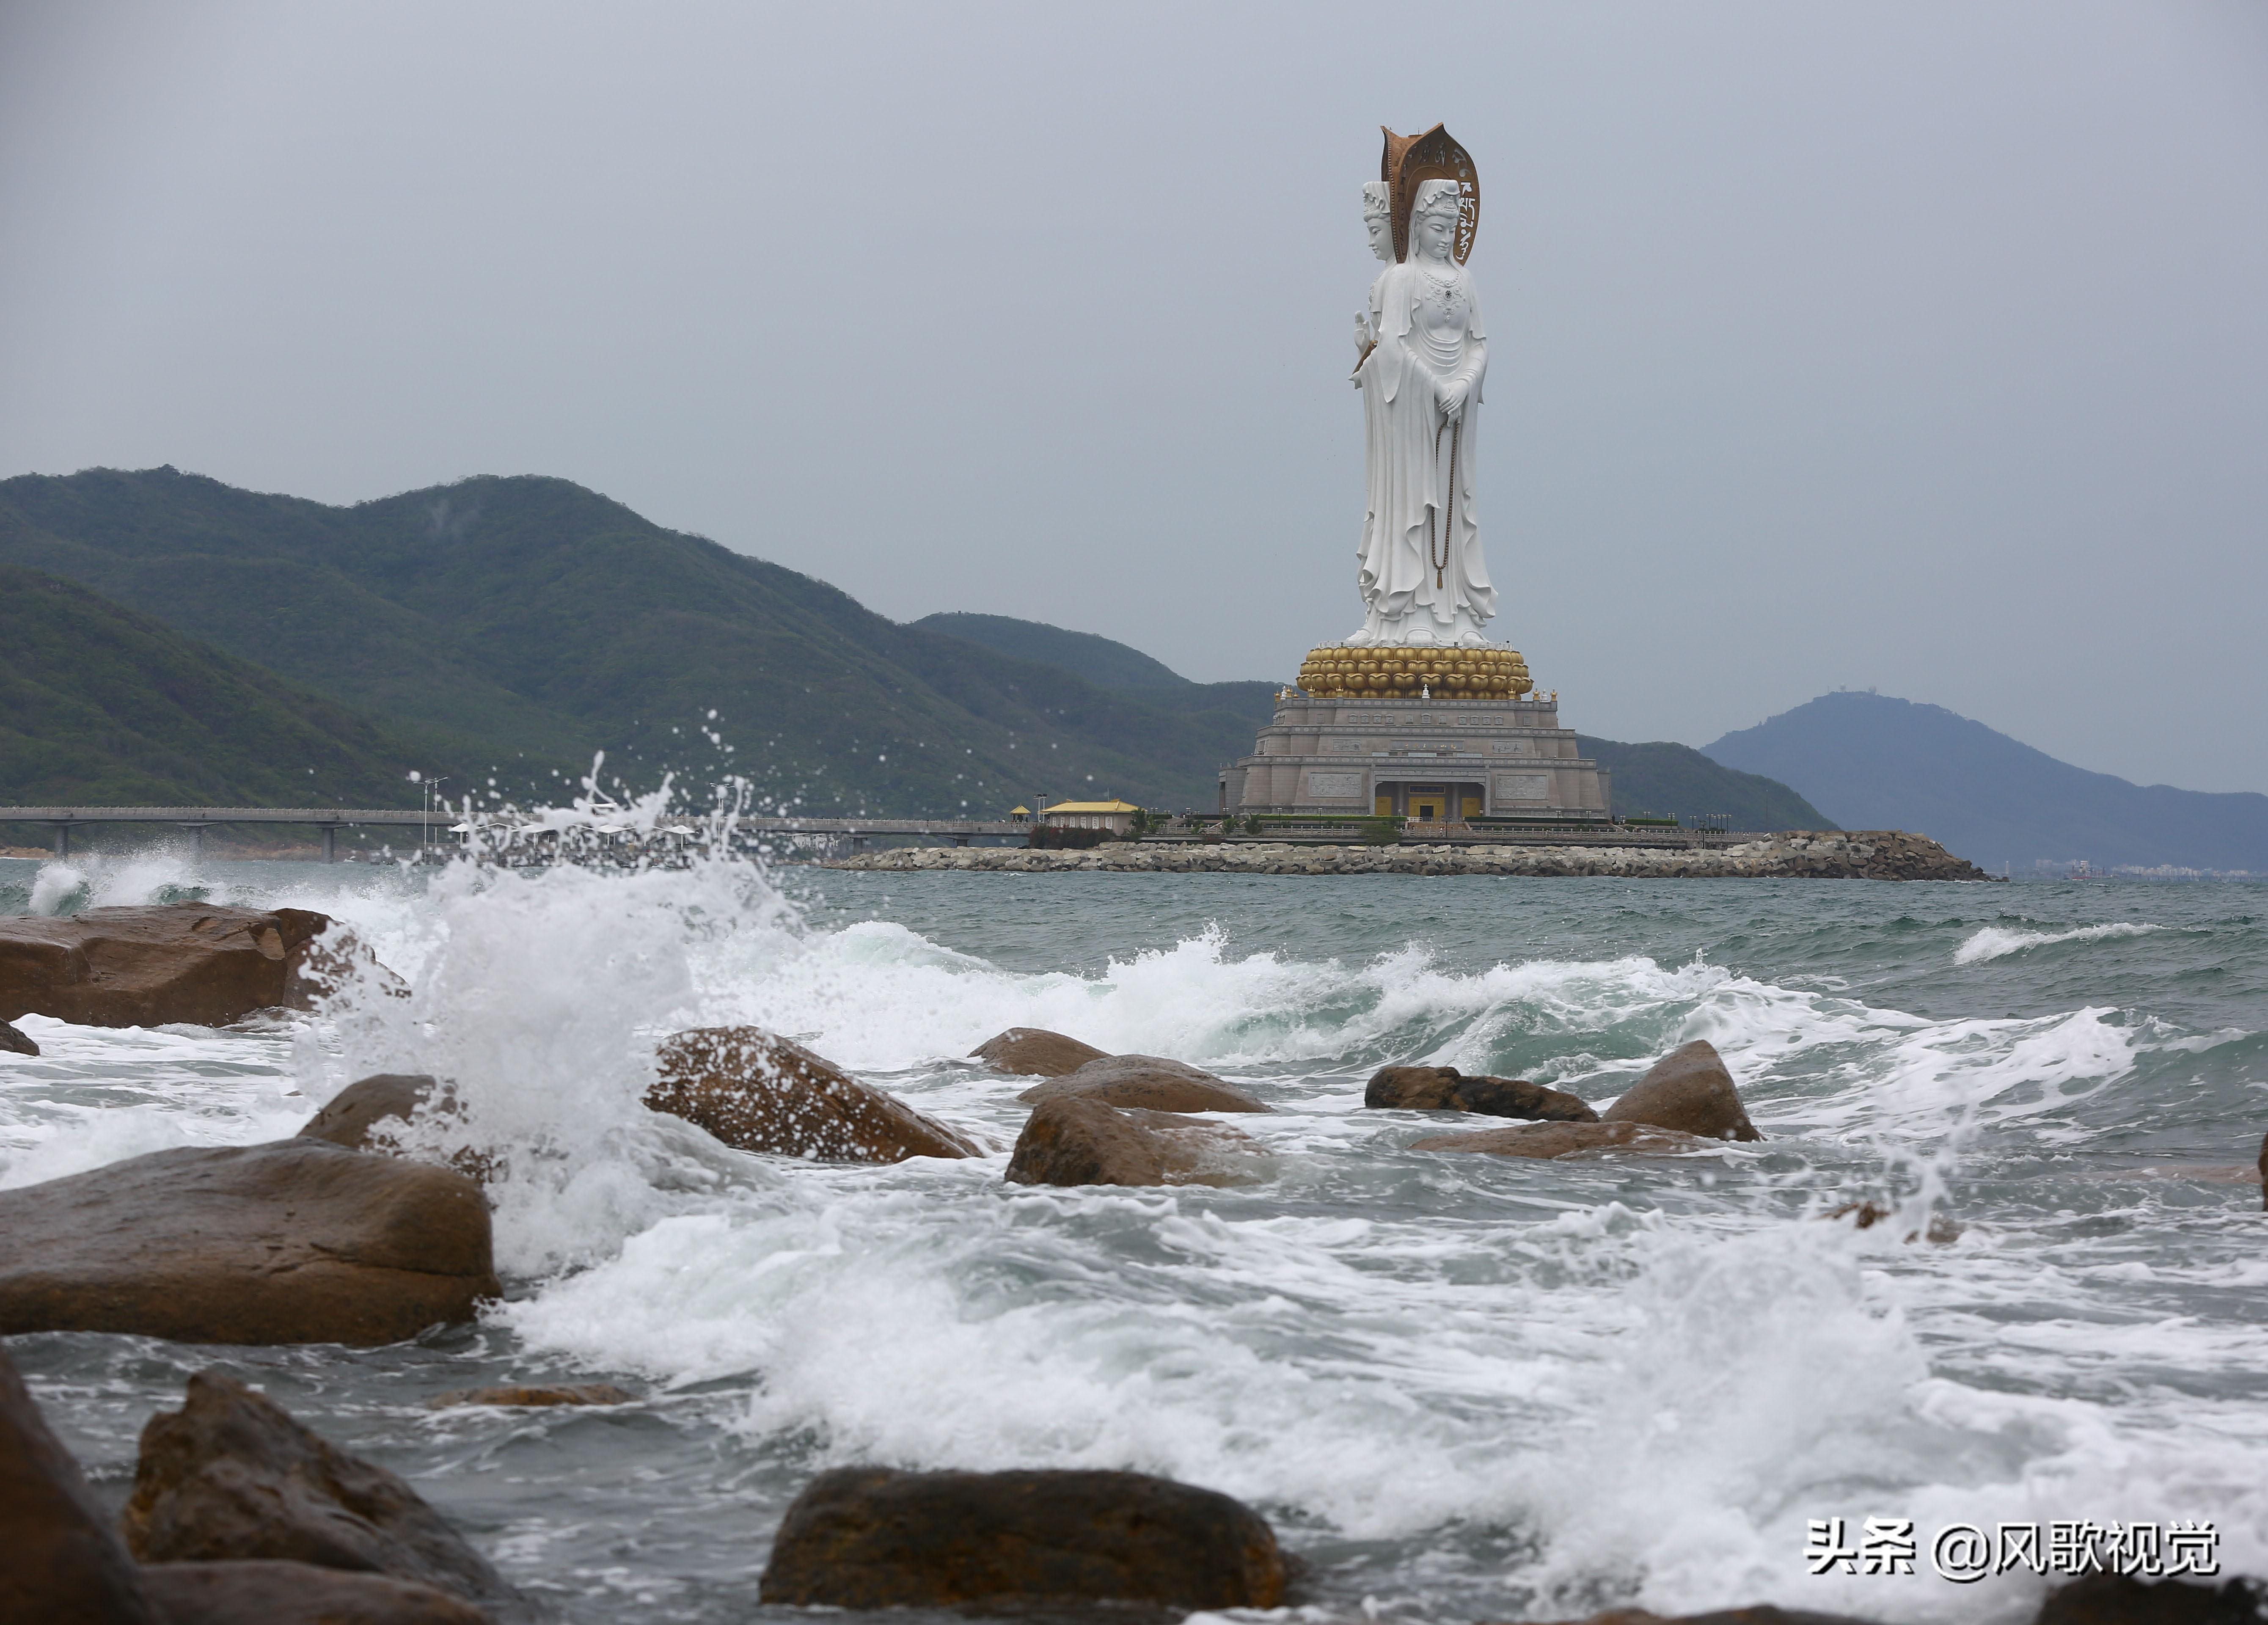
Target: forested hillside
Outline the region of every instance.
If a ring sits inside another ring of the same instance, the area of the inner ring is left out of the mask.
[[[704,785],[730,772],[814,810],[994,814],[1035,796],[1108,791],[1158,807],[1211,806],[1220,757],[1250,747],[1215,718],[1142,703],[1061,671],[880,617],[826,583],[660,527],[569,481],[485,477],[343,508],[241,490],[164,469],[0,481],[0,558],[63,576],[342,704],[380,716],[460,757],[468,752],[511,793],[539,792],[598,750],[628,784],[650,785],[670,767]]]
[[[419,756],[409,742],[345,708],[60,579],[0,564],[0,804],[230,805],[415,807],[420,794],[407,779]]]

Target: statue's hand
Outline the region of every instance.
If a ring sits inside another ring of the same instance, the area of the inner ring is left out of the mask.
[[[1366,314],[1359,312],[1355,318],[1354,341],[1359,356],[1366,351],[1374,343],[1374,335]]]
[[[1445,418],[1454,419],[1460,415],[1466,402],[1469,388],[1469,381],[1460,379],[1452,380],[1442,387],[1440,396],[1440,406]]]

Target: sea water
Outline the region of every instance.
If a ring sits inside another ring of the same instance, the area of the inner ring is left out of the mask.
[[[347,920],[412,993],[350,992],[319,1014],[223,1029],[95,1030],[26,1017],[42,1057],[0,1056],[0,1186],[24,1186],[169,1146],[247,1143],[286,1135],[352,1077],[387,1069],[456,1077],[471,1110],[462,1135],[514,1151],[493,1196],[506,1297],[478,1324],[384,1349],[191,1348],[140,1337],[49,1333],[8,1340],[39,1400],[114,1504],[124,1497],[141,1425],[210,1365],[257,1384],[324,1436],[406,1476],[515,1578],[578,1621],[745,1621],[782,1511],[814,1472],[843,1464],[1134,1468],[1220,1489],[1257,1506],[1307,1564],[1301,1620],[1550,1620],[1630,1602],[1671,1613],[1767,1600],[1889,1621],[2027,1620],[2048,1582],[2024,1568],[1959,1585],[1930,1571],[1928,1538],[1948,1523],[2212,1523],[2223,1572],[2268,1573],[2268,1222],[2251,1168],[2268,1116],[2268,890],[2250,885],[852,873],[718,864],[645,875],[190,861],[165,857],[0,864],[0,912],[184,898],[315,907]],[[1012,1024],[1192,1062],[1257,1092],[1276,1110],[1235,1120],[1265,1146],[1264,1178],[1233,1190],[1029,1189],[1002,1179],[1027,1084],[966,1057]],[[845,1167],[738,1154],[639,1105],[657,1038],[685,1026],[765,1024],[995,1144],[987,1158]],[[1419,1060],[1542,1082],[1605,1104],[1665,1050],[1699,1037],[1724,1053],[1765,1140],[1683,1157],[1544,1162],[1410,1151],[1413,1140],[1488,1121],[1361,1108],[1374,1068]],[[1923,1550],[1913,1575],[1811,1574],[1810,1522],[1912,1519]],[[641,1400],[611,1409],[427,1409],[438,1392],[489,1383],[600,1380]],[[1897,1210],[1864,1231],[1828,1214],[1864,1199]],[[1961,1227],[1951,1244],[1905,1240],[1934,1215]]]

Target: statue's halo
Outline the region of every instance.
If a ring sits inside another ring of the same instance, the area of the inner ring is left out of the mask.
[[[1408,259],[1410,222],[1418,185],[1425,180],[1439,179],[1454,181],[1459,188],[1461,208],[1453,247],[1454,260],[1461,265],[1469,259],[1476,234],[1480,203],[1476,168],[1469,152],[1439,123],[1421,135],[1403,137],[1381,125],[1384,138],[1381,177],[1390,188],[1395,252],[1397,263]]]

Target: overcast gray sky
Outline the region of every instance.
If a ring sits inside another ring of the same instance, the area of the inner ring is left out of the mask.
[[[1019,615],[1123,639],[1197,678],[1289,677],[1304,649],[1355,627],[1361,427],[1347,332],[1370,277],[1358,194],[1377,164],[1378,129],[1447,122],[1479,163],[1484,206],[1474,264],[1492,337],[1477,491],[1506,637],[1585,732],[1700,743],[1842,684],[1943,704],[2085,766],[2194,788],[2268,790],[2268,705],[2259,668],[2268,520],[2268,4],[2015,3],[716,5],[5,3],[0,5],[0,473],[173,464],[233,483],[342,503],[477,473],[550,473],[594,487],[655,519],[831,580],[894,618],[959,609]]]

